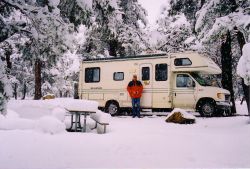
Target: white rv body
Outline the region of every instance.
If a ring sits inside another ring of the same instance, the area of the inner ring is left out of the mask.
[[[108,111],[115,107],[116,109],[123,108],[127,108],[131,107],[131,99],[126,89],[128,84],[131,80],[133,75],[136,74],[142,83],[144,88],[141,100],[141,107],[144,109],[171,109],[176,107],[191,110],[197,110],[198,105],[201,100],[206,98],[214,101],[214,104],[219,105],[218,107],[225,109],[229,109],[230,107],[229,101],[230,97],[229,91],[217,87],[205,86],[201,84],[191,75],[192,73],[215,74],[220,74],[221,70],[211,59],[194,52],[185,52],[181,53],[161,54],[119,58],[95,59],[83,61],[80,68],[79,85],[79,95],[80,99],[95,100],[99,102],[99,106],[104,108]],[[188,86],[187,82],[181,82],[182,80],[191,82],[193,86]],[[112,103],[113,107],[109,107]],[[111,114],[116,113],[111,111]]]

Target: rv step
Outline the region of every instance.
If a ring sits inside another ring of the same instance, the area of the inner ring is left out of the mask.
[[[141,115],[153,115],[162,116],[166,116],[170,113],[168,112],[154,112],[150,111],[152,112],[141,112]]]
[[[145,112],[152,112],[152,109],[143,109],[140,111]]]

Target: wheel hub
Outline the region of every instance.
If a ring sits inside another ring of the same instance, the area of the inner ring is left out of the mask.
[[[116,114],[118,109],[116,105],[112,104],[110,104],[108,109],[110,114],[112,114],[110,115]]]
[[[203,107],[203,111],[205,115],[210,115],[208,116],[212,115],[213,111],[213,107],[212,109],[211,105],[207,104],[206,103]]]

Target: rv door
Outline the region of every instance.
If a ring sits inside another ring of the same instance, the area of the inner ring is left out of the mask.
[[[152,64],[141,64],[140,67],[140,79],[143,85],[144,89],[141,100],[141,107],[146,108],[151,108],[152,106],[152,91],[153,81]]]
[[[193,109],[195,105],[195,85],[196,85],[194,81],[190,76],[189,74],[183,73],[177,73],[179,74],[175,74],[175,81],[173,89],[173,104],[174,108],[178,108]]]

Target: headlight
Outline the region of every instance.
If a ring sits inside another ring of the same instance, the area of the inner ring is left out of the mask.
[[[217,93],[217,98],[220,99],[224,99],[224,94],[222,93]]]

